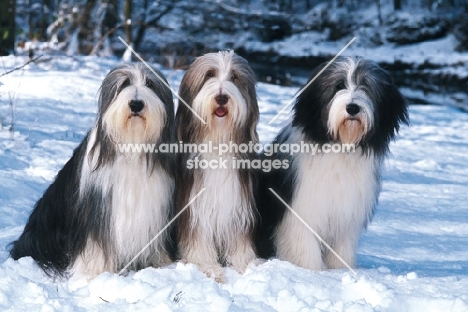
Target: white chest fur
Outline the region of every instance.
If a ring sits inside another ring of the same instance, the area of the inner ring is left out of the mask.
[[[134,161],[129,161],[124,157],[120,157],[116,160],[115,168],[109,168],[112,172],[112,221],[116,247],[119,252],[131,257],[137,254],[168,222],[169,203],[172,193],[174,185],[172,180],[164,171],[159,168],[150,173],[145,164]],[[153,253],[157,253],[158,249],[150,248],[143,254],[148,257]],[[160,242],[151,245],[154,246],[161,246]]]
[[[254,219],[253,209],[249,200],[243,196],[243,191],[238,170],[233,168],[232,161],[233,155],[224,154],[222,158],[225,162],[225,166],[198,171],[195,175],[195,182],[191,197],[194,197],[202,188],[206,188],[200,197],[191,205],[191,227],[202,229],[204,234],[210,236],[206,239],[214,239],[217,245],[221,246],[227,242],[233,242],[239,234],[245,233],[253,223]],[[212,159],[219,160],[217,155],[204,154],[203,159],[210,160]]]
[[[382,161],[371,153],[369,155],[363,154],[360,148],[356,148],[355,153],[331,153],[314,155],[306,154],[296,154],[292,170],[296,172],[296,177],[291,204],[291,208],[330,246],[352,267],[355,261],[355,251],[361,231],[371,217],[380,191],[380,168]],[[318,238],[305,227],[299,219],[287,210],[285,215],[276,232],[276,243],[278,257],[304,267],[318,270],[326,268],[337,268],[344,267],[341,261],[332,256],[320,242]]]
[[[90,276],[104,269],[112,272],[125,265],[167,224],[172,196],[174,189],[174,179],[158,166],[152,171],[148,169],[144,155],[132,155],[120,154],[113,161],[93,170],[97,159],[95,156],[91,162],[87,157],[83,160],[80,183],[80,197],[87,196],[101,196],[103,205],[99,208],[106,212],[110,217],[107,227],[109,238],[110,255],[104,256],[94,241],[89,239],[82,256],[84,263],[83,265],[80,258],[74,267]],[[146,266],[167,261],[166,251],[163,243],[167,233],[164,233],[142,253],[137,262]],[[93,261],[95,267],[88,267],[86,258],[103,258],[99,261]],[[88,153],[95,137],[94,132],[88,145]],[[92,190],[99,190],[95,195]]]
[[[297,156],[295,167],[297,174],[296,187],[293,195],[292,208],[303,217],[306,222],[324,236],[325,240],[343,235],[350,223],[356,224],[362,227],[371,214],[380,186],[378,174],[380,164],[372,155],[368,156],[362,155],[359,149],[354,153],[335,153],[316,155],[301,154]]]

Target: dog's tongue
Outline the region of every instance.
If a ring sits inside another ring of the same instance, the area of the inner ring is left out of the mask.
[[[221,106],[221,107],[216,108],[215,113],[216,116],[220,117],[224,117],[227,113],[227,109],[225,107]]]

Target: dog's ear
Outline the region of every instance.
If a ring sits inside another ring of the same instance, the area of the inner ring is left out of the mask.
[[[179,89],[179,102],[176,114],[177,139],[185,142],[189,142],[192,139],[197,136],[197,134],[204,125],[199,118],[193,118],[193,112],[189,109],[192,105],[194,99],[203,86],[206,68],[200,65],[200,58],[195,60],[195,61],[186,72],[181,82]]]
[[[326,65],[326,62],[314,68],[306,85],[309,84],[298,96],[293,107],[293,118],[292,125],[296,127],[301,127],[308,139],[320,143],[327,143],[330,139],[327,135],[328,132],[326,124],[327,117],[326,114],[326,106],[333,97],[334,93],[334,88],[326,83],[330,80],[330,70],[322,71]]]
[[[164,121],[165,126],[161,135],[161,141],[166,142],[171,142],[175,141],[175,132],[173,131],[175,124],[175,120],[174,103],[172,94],[172,90],[168,87],[169,84],[165,77],[159,70],[155,68],[151,68],[154,72],[154,73],[143,65],[139,65],[141,70],[147,71],[148,78],[146,79],[151,79],[151,83],[155,85],[155,93],[160,99],[163,103],[166,109],[166,117]]]
[[[378,68],[374,72],[378,78],[377,82],[373,86],[377,97],[376,102],[377,108],[374,113],[375,123],[375,130],[369,140],[370,145],[373,145],[377,151],[388,152],[388,142],[393,139],[400,129],[400,122],[409,125],[409,120],[407,108],[407,101],[394,83],[392,78],[389,73],[382,69],[378,64],[374,63],[374,66]]]
[[[190,118],[189,114],[191,113],[186,105],[190,105],[190,89],[185,79],[188,73],[187,71],[183,78],[179,88],[179,98],[177,110],[175,120],[175,124],[177,131],[177,139],[186,142],[187,138],[186,132],[186,128],[190,123]]]
[[[384,107],[384,112],[388,114],[388,116],[393,116],[390,119],[391,124],[390,127],[394,129],[397,134],[398,132],[400,123],[405,123],[403,124],[409,125],[409,118],[407,108],[407,101],[397,87],[389,76],[389,83],[388,83],[386,95],[383,99],[382,103]]]
[[[112,69],[107,75],[104,79],[99,90],[99,103],[98,107],[99,113],[102,115],[116,98],[121,88],[126,84],[130,84],[130,78],[128,74],[129,65],[121,65]]]
[[[165,105],[167,108],[172,107],[171,112],[166,112],[174,118],[173,110],[174,112],[174,105],[172,93],[167,80],[161,71],[155,68],[151,67],[151,70],[144,65],[139,65],[142,71],[146,71],[148,76],[151,81],[156,87],[156,93],[157,95]]]
[[[233,72],[238,78],[234,84],[240,89],[247,104],[248,113],[246,123],[247,127],[241,137],[237,139],[241,142],[248,141],[258,142],[258,135],[256,131],[256,127],[259,119],[259,112],[258,101],[256,91],[256,80],[255,75],[247,60],[236,54],[232,54],[232,68]]]
[[[198,57],[190,66],[184,75],[181,82],[179,90],[179,94],[182,99],[189,105],[191,105],[195,97],[200,91],[206,81],[206,74],[212,70],[212,64],[206,61],[206,57]]]

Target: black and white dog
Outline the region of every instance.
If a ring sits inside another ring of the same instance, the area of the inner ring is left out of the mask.
[[[173,202],[175,158],[169,154],[137,153],[121,149],[122,144],[168,143],[175,142],[174,110],[171,92],[148,68],[141,64],[118,66],[109,72],[101,85],[97,121],[83,141],[74,151],[72,157],[59,172],[55,180],[36,204],[21,236],[13,244],[10,255],[15,259],[30,255],[48,275],[84,278],[91,278],[105,271],[116,272],[124,267],[167,223],[172,213]],[[167,234],[163,234],[132,263],[131,269],[165,265],[170,262]]]
[[[311,155],[313,149],[292,155],[278,152],[266,158],[288,159],[289,165],[287,170],[278,169],[267,174],[261,180],[260,211],[262,222],[256,237],[257,248],[261,256],[267,258],[276,252],[277,257],[302,267],[317,270],[328,268],[345,268],[344,264],[292,213],[267,188],[272,188],[350,267],[354,266],[356,249],[360,234],[373,215],[381,187],[381,170],[383,161],[389,150],[389,143],[398,131],[400,122],[408,124],[407,106],[403,97],[388,74],[374,62],[355,57],[343,57],[337,59],[299,95],[293,109],[294,113],[292,123],[284,128],[273,143],[312,145],[317,148],[316,155]],[[314,70],[312,78],[324,68],[323,64]]]
[[[257,182],[256,174],[250,169],[233,169],[232,163],[240,159],[248,161],[257,158],[256,153],[244,153],[234,148],[220,156],[217,147],[221,144],[232,143],[238,145],[258,142],[256,127],[259,115],[255,86],[255,76],[245,59],[230,51],[205,54],[195,60],[183,77],[179,91],[179,95],[192,109],[179,102],[176,118],[178,140],[184,143],[201,145],[211,143],[216,149],[211,152],[201,152],[181,153],[178,162],[176,205],[176,212],[180,211],[203,188],[207,189],[188,208],[180,217],[177,227],[179,254],[183,261],[197,264],[201,270],[218,281],[223,281],[224,277],[222,265],[230,266],[242,274],[249,263],[256,258],[253,239],[253,231],[257,216],[255,193]],[[216,166],[205,168],[188,166],[193,160],[208,161]],[[194,112],[205,121],[206,125],[196,116]]]

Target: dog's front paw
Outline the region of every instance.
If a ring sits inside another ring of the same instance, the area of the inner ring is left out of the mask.
[[[200,270],[208,277],[210,278],[214,278],[215,281],[219,283],[223,283],[225,282],[225,278],[224,269],[219,265],[199,265]]]

